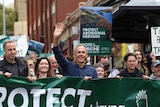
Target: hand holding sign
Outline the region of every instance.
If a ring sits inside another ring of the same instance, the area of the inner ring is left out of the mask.
[[[152,60],[152,62],[156,60],[156,56],[155,56],[154,52],[151,52],[150,57]]]

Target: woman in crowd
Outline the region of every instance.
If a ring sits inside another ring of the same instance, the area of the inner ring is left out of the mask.
[[[142,52],[143,51],[137,50],[135,50],[134,53],[137,59],[136,69],[137,67],[138,69],[139,70],[143,72],[147,75],[149,76],[150,74],[148,69],[144,64],[144,56]]]
[[[52,73],[51,66],[49,61],[46,57],[42,57],[38,59],[37,60],[35,66],[34,72],[35,70],[35,76],[31,77],[32,76],[28,76],[29,80],[31,81],[35,81],[36,79],[40,79],[50,77],[56,77],[61,78],[64,76],[60,75],[56,75],[53,71]]]
[[[100,63],[97,63],[92,66],[96,69],[98,79],[99,78],[105,78],[105,74],[104,65]]]
[[[108,77],[109,73],[110,65],[109,59],[110,61],[109,56],[103,55],[105,56],[98,56],[98,63],[101,63],[104,67],[105,77]]]

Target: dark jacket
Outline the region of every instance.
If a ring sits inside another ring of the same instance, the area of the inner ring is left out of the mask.
[[[142,75],[144,75],[144,73],[140,71],[136,68],[135,69],[133,73],[129,73],[126,67],[125,69],[120,72],[120,74],[118,74],[119,76],[126,77],[135,77],[142,78]]]
[[[15,58],[15,60],[17,64],[18,69],[17,67],[18,70],[17,72],[19,72],[17,73],[19,74],[14,76],[27,77],[28,75],[28,66],[24,63],[18,58]],[[9,64],[5,58],[4,59],[0,61],[0,71],[4,72],[2,73],[8,72],[12,73],[12,68],[9,67]]]
[[[72,63],[72,62],[67,60],[62,53],[62,52],[59,46],[52,48],[53,51],[55,55],[57,61],[60,66],[64,71],[65,76],[71,76],[80,77],[91,76],[93,78],[97,78],[97,74],[95,68],[94,68],[90,66],[86,65],[82,68],[79,67],[76,63]]]

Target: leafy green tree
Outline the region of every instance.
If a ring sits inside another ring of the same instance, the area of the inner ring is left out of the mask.
[[[17,12],[13,10],[10,8],[5,8],[5,12],[6,24],[6,35],[13,35],[14,31],[13,33],[14,29],[14,22],[17,21],[18,17]],[[4,5],[0,4],[0,35],[4,34],[3,33],[3,6]]]

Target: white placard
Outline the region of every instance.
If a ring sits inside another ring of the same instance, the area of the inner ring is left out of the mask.
[[[21,57],[25,57],[28,49],[28,45],[26,36],[25,35],[21,35],[19,36],[11,36],[10,39],[15,41],[17,48],[16,46],[17,54],[16,56]]]
[[[128,46],[129,52],[134,53],[134,48],[132,44],[129,44]]]
[[[154,52],[155,56],[160,56],[160,27],[151,27],[151,38],[152,48],[152,52]]]

